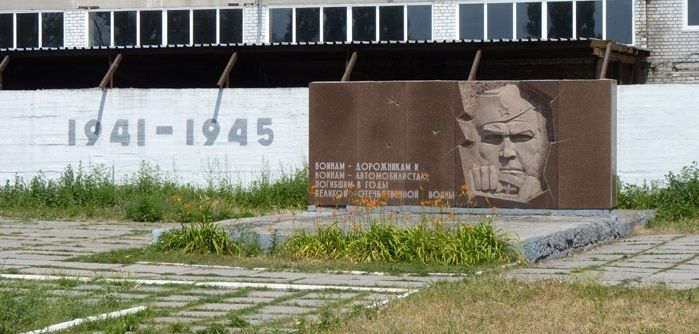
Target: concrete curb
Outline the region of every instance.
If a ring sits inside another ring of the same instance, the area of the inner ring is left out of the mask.
[[[601,218],[598,222],[576,227],[544,236],[526,239],[521,241],[521,252],[529,262],[538,262],[563,257],[577,251],[625,237],[631,234],[636,226],[645,226],[655,215],[655,211],[614,210],[609,217]]]

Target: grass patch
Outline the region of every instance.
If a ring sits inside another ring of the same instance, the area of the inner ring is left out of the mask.
[[[649,227],[656,230],[689,233],[699,233],[699,166],[695,162],[685,167],[678,173],[668,173],[662,183],[656,183],[637,185],[620,183],[617,197],[618,207],[624,209],[652,209],[657,210],[657,217],[649,223]]]
[[[50,288],[69,289],[76,286],[76,281],[64,280],[58,282],[58,287],[41,283],[21,281],[0,281],[0,334],[18,333],[38,329],[61,322],[96,314],[115,311],[126,307],[125,303],[113,298],[104,298],[97,302],[86,302],[83,298],[67,295],[50,295]]]
[[[245,187],[227,180],[210,180],[207,186],[201,187],[177,183],[155,167],[143,162],[139,171],[117,183],[111,171],[103,167],[97,167],[87,171],[81,165],[76,169],[69,165],[59,178],[52,180],[41,173],[28,181],[19,177],[0,186],[0,215],[26,219],[30,218],[53,219],[87,219],[91,218],[142,221],[170,221],[187,222],[247,217],[290,209],[304,208],[308,203],[307,192],[308,178],[306,169],[293,170],[273,178],[268,168],[264,169],[258,178]]]
[[[503,281],[488,275],[457,282],[444,282],[423,290],[403,300],[393,302],[383,309],[363,311],[344,317],[338,322],[321,326],[312,324],[299,329],[300,332],[321,333],[503,333],[519,332],[558,333],[669,333],[693,332],[699,327],[699,289],[680,291],[669,290],[661,287],[649,288],[608,287],[592,283],[570,284],[546,281],[531,282]]]

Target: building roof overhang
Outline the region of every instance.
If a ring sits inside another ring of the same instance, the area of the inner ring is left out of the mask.
[[[328,42],[249,44],[222,44],[106,47],[0,49],[0,62],[7,55],[12,63],[3,71],[5,89],[88,88],[97,86],[109,68],[112,59],[120,54],[123,60],[114,72],[114,87],[161,88],[195,88],[216,87],[219,78],[234,52],[238,60],[230,70],[230,86],[235,87],[302,87],[313,81],[340,81],[354,52],[357,60],[351,75],[352,80],[466,80],[477,53],[480,49],[481,59],[477,71],[477,79],[489,80],[562,79],[592,79],[599,75],[609,45],[607,78],[617,79],[621,83],[638,83],[643,81],[643,64],[650,51],[605,40],[579,38],[575,39],[465,40],[442,41],[374,42]]]

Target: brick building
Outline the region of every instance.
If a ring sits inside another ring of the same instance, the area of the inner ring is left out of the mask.
[[[0,49],[113,47],[245,43],[249,44],[276,43],[430,40],[435,41],[467,40],[558,39],[592,38],[608,40],[650,50],[651,56],[641,70],[645,72],[645,82],[680,83],[699,83],[699,0],[538,0],[388,1],[337,0],[320,1],[315,4],[292,0],[227,1],[215,0],[181,0],[171,1],[139,0],[122,1],[106,0],[53,0],[45,1],[9,0],[0,2]]]

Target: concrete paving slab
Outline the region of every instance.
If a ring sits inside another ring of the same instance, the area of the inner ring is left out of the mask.
[[[238,303],[243,304],[251,304],[251,305],[255,304],[266,303],[270,302],[274,300],[274,298],[249,297],[235,297],[233,298],[229,298],[224,300],[224,302],[234,304]]]
[[[240,304],[218,303],[210,303],[208,304],[198,305],[192,309],[196,310],[209,311],[223,311],[227,312],[239,310],[252,307],[252,305],[248,304]]]
[[[269,306],[265,306],[258,312],[261,314],[276,314],[295,315],[299,315],[311,312],[310,311],[309,308],[303,307],[292,306],[274,305]]]
[[[331,300],[327,299],[323,300],[319,299],[291,299],[293,300],[288,300],[281,303],[278,305],[291,306],[304,307],[315,308],[335,302],[335,300]]]
[[[271,290],[266,290],[268,291],[262,290],[263,291],[257,290],[259,291],[252,291],[248,293],[247,297],[252,298],[268,298],[273,299],[281,297],[285,297],[290,295],[294,293],[292,292],[283,291]]]
[[[189,302],[181,301],[182,302],[169,301],[165,301],[163,302],[154,302],[150,304],[150,306],[158,308],[179,308],[189,304]]]
[[[175,314],[175,316],[179,317],[192,318],[208,318],[219,317],[223,316],[227,314],[227,312],[219,311],[198,311],[188,310],[186,311],[182,311]]]
[[[167,296],[161,297],[157,299],[158,301],[169,302],[189,302],[196,301],[200,299],[201,298],[197,296],[185,295],[169,295],[171,296]]]

